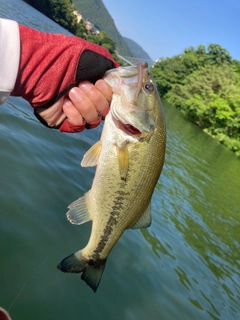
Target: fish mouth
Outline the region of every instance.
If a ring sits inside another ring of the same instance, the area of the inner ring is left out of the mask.
[[[122,124],[123,130],[124,132],[129,134],[130,135],[140,135],[141,133],[138,129],[130,124]]]
[[[132,136],[138,139],[143,139],[147,137],[152,131],[153,130],[140,130],[136,127],[131,124],[127,123],[120,122],[122,121],[120,120],[114,119],[115,124],[119,130],[120,130],[129,136]]]
[[[118,120],[117,123],[118,124],[118,128],[128,135],[135,135],[133,136],[137,135],[141,135],[142,133],[141,131],[132,125],[130,124],[125,124]]]

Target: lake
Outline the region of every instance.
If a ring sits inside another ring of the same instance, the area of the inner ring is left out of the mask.
[[[0,305],[8,310],[13,320],[77,320],[81,319],[128,320],[175,320],[209,319],[236,320],[240,318],[240,161],[236,156],[188,121],[173,107],[163,102],[167,126],[167,148],[165,165],[153,196],[152,206],[153,222],[149,229],[126,231],[110,254],[98,291],[94,294],[76,274],[65,274],[56,269],[57,264],[68,255],[84,247],[88,240],[91,228],[90,223],[80,226],[71,225],[66,218],[67,206],[90,188],[95,170],[91,168],[81,168],[80,161],[91,145],[99,139],[102,127],[76,134],[66,134],[43,127],[34,117],[31,107],[23,99],[11,97],[0,109],[0,203],[1,207],[0,226]],[[0,1],[0,16],[16,20],[20,23],[48,32],[69,34],[65,30],[20,0]]]

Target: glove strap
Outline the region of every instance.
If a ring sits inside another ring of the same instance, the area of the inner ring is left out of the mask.
[[[81,132],[85,129],[91,129],[95,128],[100,124],[102,120],[104,120],[110,109],[105,113],[100,115],[98,120],[91,122],[87,122],[84,120],[81,125],[75,125],[70,123],[67,118],[60,124],[57,126],[49,126],[45,120],[40,116],[36,109],[34,110],[34,114],[39,121],[45,126],[51,129],[59,129],[60,132],[64,132],[73,133]]]

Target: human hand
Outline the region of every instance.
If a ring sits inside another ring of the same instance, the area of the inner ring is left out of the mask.
[[[21,46],[19,70],[14,89],[10,94],[14,96],[21,96],[27,100],[34,109],[34,114],[44,125],[67,132],[75,132],[82,131],[85,126],[90,127],[95,127],[101,120],[100,112],[106,111],[107,102],[111,100],[111,96],[108,85],[101,82],[96,82],[103,77],[106,71],[119,66],[106,49],[97,45],[74,36],[67,36],[59,34],[51,34],[45,33],[23,26],[19,25]],[[87,122],[91,122],[90,126]]]
[[[76,87],[72,88],[66,96],[60,98],[54,105],[40,113],[41,118],[51,127],[57,127],[62,123],[59,131],[74,132],[79,132],[86,128],[94,128],[101,122],[102,116],[104,117],[109,110],[109,103],[112,97],[112,92],[111,88],[104,80],[100,79],[94,85],[88,81],[83,81]]]

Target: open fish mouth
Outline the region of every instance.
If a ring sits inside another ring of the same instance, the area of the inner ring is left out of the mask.
[[[130,124],[125,124],[123,123],[119,120],[115,120],[117,123],[117,127],[121,130],[128,135],[141,135],[142,132],[138,129],[132,125]]]
[[[125,124],[127,125],[123,125],[124,129],[124,131],[129,133],[130,134],[137,135],[142,133],[138,130],[138,129],[133,126],[129,124]]]

